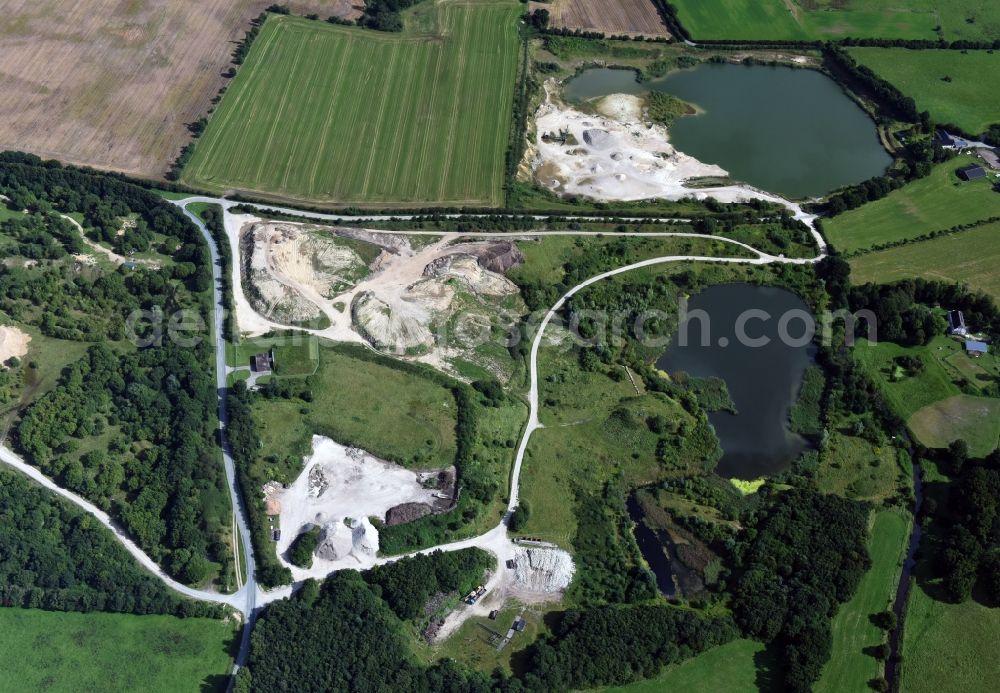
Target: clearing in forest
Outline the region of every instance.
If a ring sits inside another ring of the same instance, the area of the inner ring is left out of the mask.
[[[396,35],[285,16],[273,16],[265,24],[246,61],[211,120],[182,176],[186,183],[218,191],[237,189],[286,200],[328,203],[411,206],[415,204],[498,205],[501,201],[505,152],[511,127],[512,104],[519,51],[517,17],[521,7],[515,2],[492,3],[465,1],[440,3],[429,8],[433,16],[407,15],[407,29]],[[432,32],[424,29],[432,20],[437,25]]]

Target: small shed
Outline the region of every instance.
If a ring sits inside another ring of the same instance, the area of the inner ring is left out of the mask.
[[[966,340],[965,345],[966,353],[975,358],[980,357],[988,353],[988,345],[984,342],[973,340]]]
[[[970,181],[983,178],[987,176],[985,169],[981,166],[973,164],[960,168],[957,173],[958,177],[965,181]]]
[[[515,620],[512,625],[512,629],[517,632],[521,632],[525,630],[526,626],[526,622],[523,618],[519,616]]]

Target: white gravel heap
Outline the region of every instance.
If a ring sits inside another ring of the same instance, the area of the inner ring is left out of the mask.
[[[553,593],[562,591],[569,585],[575,572],[575,567],[569,553],[561,549],[517,547],[515,551],[514,559],[515,563],[514,576],[515,589],[543,593]]]

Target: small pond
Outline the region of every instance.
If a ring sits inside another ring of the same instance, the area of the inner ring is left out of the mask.
[[[682,371],[697,377],[717,377],[725,380],[737,413],[715,412],[708,416],[719,438],[724,454],[716,470],[724,478],[753,479],[783,471],[807,446],[807,440],[789,430],[788,415],[800,388],[805,370],[813,361],[814,345],[805,339],[806,329],[803,319],[809,312],[807,305],[797,296],[783,289],[743,284],[727,284],[709,288],[690,299],[687,313],[667,350],[656,363],[659,368],[673,374]]]
[[[699,107],[699,115],[679,118],[671,128],[671,142],[677,149],[707,163],[717,164],[728,170],[733,178],[758,188],[792,198],[820,197],[839,187],[860,182],[885,172],[892,159],[881,146],[874,121],[831,79],[816,70],[768,66],[703,63],[692,69],[675,71],[664,78],[642,84],[636,82],[634,71],[603,68],[588,69],[567,83],[564,94],[570,101],[582,101],[614,93],[639,94],[653,89],[674,95]]]

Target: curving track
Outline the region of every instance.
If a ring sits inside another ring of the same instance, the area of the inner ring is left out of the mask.
[[[8,448],[0,445],[0,461],[24,474],[86,511],[111,530],[138,562],[172,589],[189,598],[228,605],[244,614],[246,622],[234,671],[246,663],[253,623],[258,607],[291,595],[292,586],[264,592],[254,579],[255,565],[246,512],[236,479],[235,468],[225,435],[228,418],[225,405],[226,369],[225,342],[220,328],[223,322],[222,276],[217,245],[201,220],[185,207],[192,202],[205,202],[222,206],[228,218],[230,208],[239,203],[220,198],[194,196],[174,202],[199,228],[209,246],[213,263],[214,320],[213,328],[216,345],[216,368],[224,466],[228,482],[239,542],[233,549],[238,562],[241,550],[246,563],[247,573],[245,582],[236,593],[226,594],[192,588],[173,580],[104,512],[85,499],[59,486]],[[424,553],[436,550],[451,551],[477,547],[492,552],[501,561],[512,555],[514,545],[509,538],[506,525],[510,514],[519,504],[519,476],[531,434],[540,427],[538,399],[538,373],[537,356],[546,327],[568,299],[581,290],[604,279],[641,268],[686,261],[744,264],[811,264],[819,261],[826,253],[826,244],[813,223],[815,217],[805,214],[798,205],[787,204],[796,217],[808,224],[821,252],[816,258],[792,259],[766,254],[746,244],[716,236],[666,232],[647,235],[711,238],[756,253],[756,258],[727,258],[678,255],[653,258],[611,270],[592,277],[569,290],[547,312],[532,341],[529,362],[529,419],[520,440],[512,470],[508,511],[502,522],[482,536],[429,548],[416,553]],[[267,205],[252,205],[264,211],[282,212],[323,221],[381,221],[413,218],[397,215],[354,216],[312,213]],[[612,235],[635,236],[640,234],[561,231],[524,233],[524,235]],[[459,235],[476,237],[511,236],[502,232],[480,232]],[[491,590],[503,580],[504,571],[497,571],[487,586]],[[439,232],[413,231],[393,231],[394,234],[427,235],[443,235]],[[584,221],[604,220],[606,216],[560,217]],[[398,560],[401,556],[372,559],[372,565]],[[618,217],[623,221],[649,221],[649,219]],[[444,215],[449,218],[467,217],[476,215]],[[549,218],[545,215],[532,217],[540,221]]]

